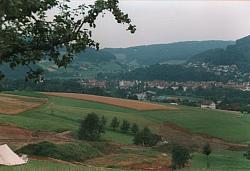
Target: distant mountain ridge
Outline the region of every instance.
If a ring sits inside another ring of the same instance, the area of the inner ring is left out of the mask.
[[[230,45],[236,43],[232,41],[188,41],[186,42],[182,42],[166,44],[154,45],[139,46],[135,47],[125,48],[102,49],[98,51],[90,48],[76,55],[75,56],[72,62],[66,69],[62,68],[58,68],[53,64],[49,61],[41,61],[37,66],[42,68],[45,72],[45,79],[77,79],[81,78],[88,79],[94,79],[98,73],[116,73],[125,72],[132,69],[140,67],[152,65],[165,62],[171,60],[181,60],[186,61],[192,56],[209,49],[218,48],[224,48]],[[25,75],[28,70],[23,67],[18,67],[17,70],[12,70],[5,64],[0,66],[0,70],[4,72],[8,78],[15,79],[22,79]]]
[[[186,61],[187,60],[194,55],[210,49],[219,48],[225,48],[229,45],[236,43],[233,41],[209,40],[211,41],[189,41],[173,43],[165,44],[146,45],[126,48],[106,48],[101,51],[109,52],[116,56],[117,60],[122,63],[132,64],[137,65],[153,65],[159,63],[163,63],[169,60],[182,60]]]

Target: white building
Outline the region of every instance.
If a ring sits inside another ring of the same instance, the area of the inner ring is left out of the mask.
[[[212,109],[216,109],[216,104],[214,102],[210,101],[206,101],[202,103],[201,104],[201,108],[207,108]]]

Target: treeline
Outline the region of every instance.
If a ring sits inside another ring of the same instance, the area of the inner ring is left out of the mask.
[[[93,113],[89,113],[82,121],[81,119],[80,127],[78,133],[78,137],[80,140],[95,141],[99,141],[101,137],[102,134],[105,134],[105,131],[110,128],[114,131],[120,131],[120,133],[126,134],[130,134],[134,136],[133,141],[134,144],[138,145],[149,146],[153,146],[157,144],[161,139],[159,135],[152,133],[150,129],[146,127],[140,130],[139,126],[135,123],[131,124],[130,122],[126,120],[120,121],[117,117],[113,117],[113,118],[110,123],[110,125],[107,125],[108,121],[104,116],[100,117],[97,114]]]
[[[223,81],[227,80],[227,78],[216,75],[214,73],[205,71],[204,69],[200,69],[192,67],[187,67],[183,65],[171,65],[165,64],[159,65],[161,64],[155,64],[157,65],[152,65],[148,67],[142,68],[138,68],[132,71],[124,73],[117,75],[112,75],[113,79],[135,80],[145,80],[149,81],[154,80],[177,81],[181,82],[190,81]]]
[[[23,80],[4,80],[0,81],[0,91],[12,91],[17,90],[36,91],[43,91],[66,92],[83,93],[97,95],[105,96],[109,96],[111,95],[104,90],[104,89],[96,87],[86,87],[80,84],[79,80],[46,80],[43,82],[35,83],[37,82],[29,81],[27,82]]]

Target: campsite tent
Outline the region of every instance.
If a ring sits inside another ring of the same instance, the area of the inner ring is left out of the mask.
[[[12,151],[8,146],[8,145],[4,144],[6,145],[1,145],[0,148],[0,165],[5,165],[9,166],[20,165],[27,163],[28,162],[24,160]]]

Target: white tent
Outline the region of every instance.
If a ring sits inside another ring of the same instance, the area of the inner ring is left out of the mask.
[[[8,145],[4,144],[6,145],[1,145],[0,148],[0,165],[5,165],[9,166],[20,165],[27,163],[27,161],[26,161],[20,157],[9,148]]]

